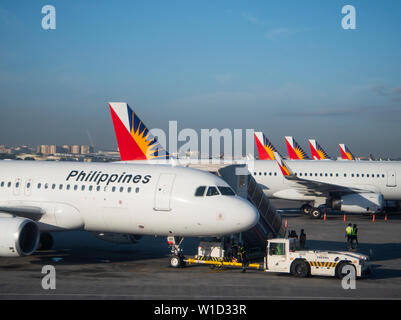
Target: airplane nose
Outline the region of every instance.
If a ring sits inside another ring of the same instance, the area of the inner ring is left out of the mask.
[[[239,202],[237,208],[237,216],[241,229],[244,231],[248,230],[255,226],[258,222],[260,217],[259,213],[255,207],[248,201],[244,199],[238,199]]]

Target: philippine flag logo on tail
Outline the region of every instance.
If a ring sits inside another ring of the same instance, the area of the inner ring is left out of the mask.
[[[315,139],[309,139],[309,143],[313,159],[316,160],[330,159],[329,158],[329,156],[317,142]]]
[[[285,139],[288,151],[289,157],[292,160],[302,160],[309,159],[306,153],[298,143],[290,136],[286,136]]]
[[[121,158],[122,161],[139,160],[164,159],[168,159],[170,158],[169,154],[160,144],[155,137],[152,136],[146,126],[127,104],[128,103],[120,103],[110,102],[109,105],[115,131]]]
[[[274,152],[278,153],[277,149],[276,149],[262,132],[255,132],[255,140],[258,152],[259,158],[261,160],[275,160]]]
[[[344,160],[355,160],[355,158],[351,151],[349,149],[345,144],[339,144],[341,154],[341,158]]]

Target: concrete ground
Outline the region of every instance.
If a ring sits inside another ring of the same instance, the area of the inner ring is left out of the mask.
[[[390,216],[388,222],[381,218],[376,218],[376,222],[372,222],[370,217],[358,216],[348,216],[345,224],[342,215],[329,215],[326,221],[308,219],[295,210],[285,210],[281,213],[287,217],[289,229],[295,229],[299,235],[300,228],[306,229],[307,237],[307,247],[345,251],[345,227],[348,222],[355,223],[359,226],[359,252],[370,255],[374,269],[372,276],[357,281],[355,290],[343,290],[340,280],[333,278],[313,277],[305,279],[295,278],[289,275],[273,274],[252,270],[242,273],[238,270],[213,270],[205,266],[191,266],[181,269],[168,268],[168,247],[164,238],[144,237],[138,245],[116,245],[97,240],[90,234],[82,232],[59,233],[55,235],[55,249],[38,253],[30,257],[8,258],[0,258],[0,299],[173,299],[203,299],[207,300],[226,299],[392,299],[401,299],[401,216]],[[56,272],[56,290],[43,290],[41,283],[44,276],[41,272],[44,265],[54,265]],[[184,244],[184,252],[188,255],[195,254],[198,239],[185,239]],[[277,202],[276,206],[285,208],[295,205],[283,202]]]

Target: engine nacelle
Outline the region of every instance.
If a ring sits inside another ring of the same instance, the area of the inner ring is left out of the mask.
[[[118,244],[134,244],[138,242],[142,237],[142,236],[130,234],[110,233],[93,233],[96,238],[103,240],[107,242],[110,242]]]
[[[357,193],[353,194],[343,195],[340,199],[334,200],[332,205],[333,209],[334,209],[346,212],[355,213],[375,213],[380,212],[383,208],[384,204],[383,195],[375,193]]]
[[[0,257],[9,257],[26,256],[30,255],[36,251],[40,237],[40,232],[37,224],[33,221],[29,219],[17,217],[12,218],[0,218]]]

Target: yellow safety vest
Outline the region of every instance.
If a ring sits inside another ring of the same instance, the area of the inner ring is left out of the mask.
[[[351,235],[352,233],[352,227],[348,226],[346,229],[346,233],[347,235]]]

